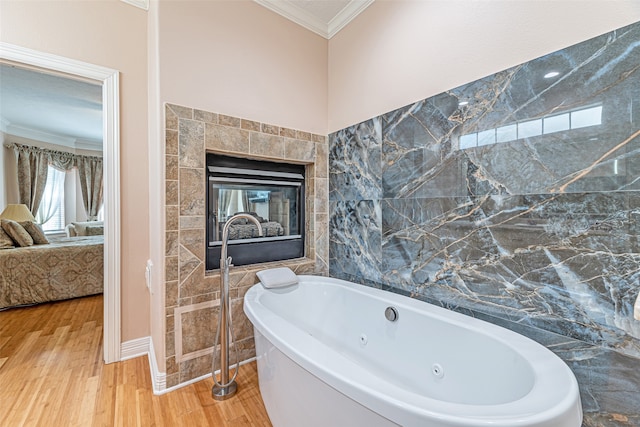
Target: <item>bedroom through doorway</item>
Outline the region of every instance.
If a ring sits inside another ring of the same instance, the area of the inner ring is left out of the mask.
[[[35,151],[71,152],[73,159],[72,171],[82,161],[81,157],[102,158],[102,209],[96,209],[95,202],[99,202],[96,188],[79,188],[96,169],[95,165],[87,166],[89,173],[66,180],[77,183],[75,188],[67,182],[63,187],[67,201],[61,206],[67,210],[51,228],[58,233],[49,234],[53,243],[57,238],[71,240],[70,234],[76,236],[73,245],[82,245],[79,240],[103,239],[101,276],[103,293],[96,296],[79,296],[78,301],[86,299],[91,307],[89,318],[101,317],[99,325],[103,339],[90,352],[99,356],[106,364],[120,360],[120,288],[119,125],[119,76],[117,71],[0,42],[0,66],[4,76],[11,75],[12,79],[4,79],[19,87],[21,78],[26,79],[16,92],[29,99],[24,104],[32,103],[30,110],[40,119],[26,125],[20,123],[19,115],[11,114],[5,103],[7,89],[3,89],[0,115],[10,116],[11,120],[2,116],[2,167],[17,160],[9,158],[17,150],[16,145],[24,146],[33,145]],[[10,203],[17,203],[4,175],[0,180],[0,212]],[[44,303],[49,314],[56,318],[56,307],[73,305],[74,301],[63,294],[63,303]],[[40,107],[52,109],[51,117],[47,118],[45,113],[35,114]],[[95,338],[81,340],[95,346]],[[97,294],[94,288],[86,291],[86,295]],[[32,313],[38,311],[31,309],[14,309]],[[62,309],[68,317],[74,310]],[[43,219],[40,210],[33,216]],[[88,262],[89,268],[95,268],[96,263]],[[100,307],[99,314],[95,308],[97,303]],[[47,153],[50,159],[56,155]],[[96,142],[100,143],[98,153]],[[0,356],[0,369],[3,362]],[[73,271],[68,277],[76,275]],[[74,93],[80,87],[80,93]]]

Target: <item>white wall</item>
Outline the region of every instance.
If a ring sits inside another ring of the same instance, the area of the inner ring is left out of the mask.
[[[159,1],[159,33],[160,101],[186,106],[314,133],[326,134],[327,112],[327,40],[284,18],[250,0],[218,1]]]
[[[392,1],[378,0],[329,41],[328,130],[332,132],[373,117],[555,51],[609,31],[640,20],[640,1],[636,0],[474,0],[448,0]]]
[[[159,372],[166,372],[165,353],[165,296],[164,275],[165,225],[164,198],[165,194],[164,167],[164,137],[163,108],[160,101],[159,78],[159,9],[158,0],[151,0],[148,15],[148,101],[148,115],[149,138],[152,142],[149,146],[149,203],[149,226],[150,248],[149,259],[152,263],[150,279],[150,331],[155,359],[158,367]]]

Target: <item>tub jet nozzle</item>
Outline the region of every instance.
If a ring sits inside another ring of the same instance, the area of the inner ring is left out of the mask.
[[[391,306],[390,306],[385,309],[385,315],[386,319],[392,322],[395,322],[398,318],[398,312],[396,308]]]

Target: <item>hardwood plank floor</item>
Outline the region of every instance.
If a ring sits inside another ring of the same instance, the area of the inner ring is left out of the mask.
[[[25,426],[210,426],[230,427],[253,426],[271,426],[260,396],[255,362],[241,366],[238,376],[238,394],[227,401],[218,402],[211,398],[212,378],[207,379],[160,396],[153,395],[147,356],[107,365],[102,362],[103,296],[94,296],[0,312],[0,427]]]

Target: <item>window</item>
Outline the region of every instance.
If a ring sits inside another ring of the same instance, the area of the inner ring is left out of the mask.
[[[598,105],[581,109],[527,121],[519,122],[496,128],[460,136],[459,141],[459,148],[460,150],[516,140],[526,138],[592,126],[597,126],[602,124],[602,113],[603,109],[602,105]]]
[[[47,180],[44,192],[36,217],[36,221],[41,224],[45,232],[61,231],[65,228],[64,192],[65,172],[57,169],[49,165],[48,170]]]

